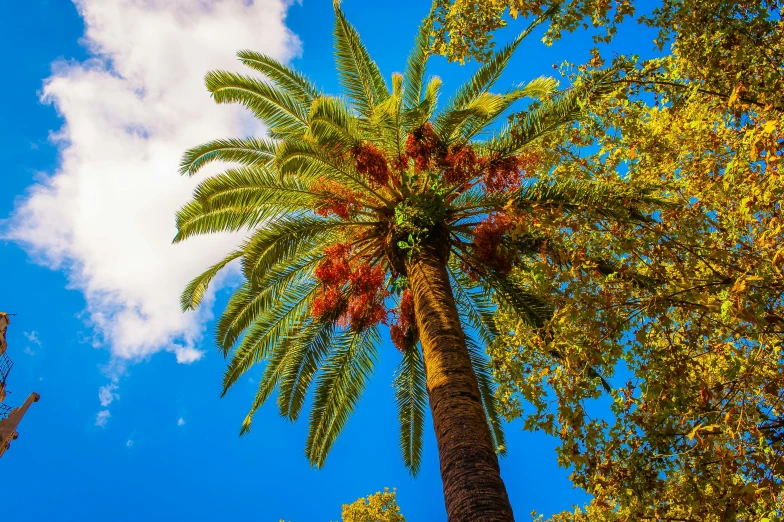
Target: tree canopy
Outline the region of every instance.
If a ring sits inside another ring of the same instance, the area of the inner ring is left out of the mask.
[[[589,104],[590,117],[542,142],[540,169],[553,175],[662,184],[681,204],[664,209],[650,222],[612,225],[592,220],[568,219],[546,211],[509,234],[510,242],[518,234],[548,236],[537,256],[529,256],[527,269],[517,271],[527,289],[556,310],[551,322],[536,329],[520,321],[519,315],[501,306],[497,321],[501,336],[491,347],[503,413],[509,418],[524,417],[526,429],[540,429],[560,438],[559,462],[573,471],[573,482],[594,496],[584,509],[557,515],[553,520],[774,520],[783,516],[784,442],[784,272],[784,244],[780,164],[784,149],[784,42],[781,2],[709,2],[662,2],[636,21],[659,29],[659,58],[641,62],[634,57],[618,56],[612,61],[622,72],[612,93]],[[501,26],[504,9],[518,16],[537,15],[550,5],[545,2],[456,2],[439,4],[435,48],[457,59],[482,56],[493,44],[485,28]],[[620,22],[635,15],[631,2],[564,1],[552,16],[546,35],[548,43],[576,29],[595,30],[597,42],[612,39]],[[591,63],[561,68],[568,77],[604,65],[598,49]],[[607,378],[613,390],[607,395],[598,374]],[[554,245],[570,255],[555,254]]]

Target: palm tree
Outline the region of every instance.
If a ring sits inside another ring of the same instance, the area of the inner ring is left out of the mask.
[[[515,221],[507,209],[514,206],[516,215],[549,204],[567,212],[591,209],[604,215],[628,216],[650,199],[646,192],[621,185],[534,177],[537,138],[579,117],[581,99],[602,87],[602,76],[591,85],[554,95],[555,81],[544,77],[499,94],[489,92],[527,31],[489,59],[440,111],[435,111],[441,81],[436,76],[425,82],[430,26],[424,22],[403,75],[392,74],[391,90],[336,2],[335,38],[337,66],[345,97],[327,96],[304,76],[269,57],[246,50],[237,53],[242,63],[266,76],[266,80],[217,70],[208,74],[205,82],[217,103],[243,103],[269,128],[269,138],[226,139],[210,142],[186,152],[181,171],[190,176],[212,161],[227,161],[240,165],[203,181],[177,216],[177,242],[198,234],[249,229],[252,234],[234,251],[191,282],[182,295],[182,309],[196,308],[215,274],[239,258],[245,281],[235,290],[217,324],[216,341],[229,361],[223,382],[223,394],[255,363],[266,363],[257,393],[240,433],[250,431],[253,414],[276,390],[281,415],[296,421],[314,385],[305,455],[320,468],[372,374],[380,342],[380,324],[386,324],[402,358],[394,380],[404,463],[414,475],[420,467],[425,410],[429,402],[437,441],[449,521],[505,521],[514,520],[496,456],[505,452],[502,424],[494,404],[492,381],[479,345],[494,338],[493,300],[517,310],[526,321],[543,326],[553,311],[520,288],[509,274],[517,254],[538,252],[536,241],[508,240]],[[514,103],[526,97],[540,97],[534,108],[493,135],[488,130]]]

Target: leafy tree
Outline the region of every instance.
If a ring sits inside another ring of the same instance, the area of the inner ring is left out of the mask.
[[[659,31],[655,44],[663,52],[671,42],[672,56],[678,57],[679,83],[697,82],[706,94],[740,97],[759,107],[772,106],[784,109],[784,44],[781,39],[784,4],[779,0],[760,0],[745,2],[726,2],[722,0],[659,0],[649,14],[637,16],[637,22]],[[493,31],[505,25],[504,15],[508,13],[513,18],[540,17],[549,21],[544,40],[548,45],[561,38],[564,32],[593,28],[595,42],[610,43],[620,23],[635,16],[635,4],[630,0],[491,0],[435,0],[434,7],[433,49],[438,53],[461,62],[471,58],[485,60],[494,46]],[[649,74],[628,77],[626,81],[648,83],[668,80]],[[744,92],[754,93],[744,97]]]
[[[572,480],[595,497],[584,514],[564,513],[554,520],[773,520],[781,516],[784,443],[783,363],[784,313],[782,274],[784,251],[780,204],[784,191],[779,172],[784,122],[781,114],[758,113],[697,92],[672,98],[660,92],[662,105],[650,107],[623,89],[594,106],[595,121],[553,137],[541,168],[563,168],[563,175],[614,180],[620,170],[637,183],[665,182],[684,204],[661,211],[654,222],[622,224],[580,219],[565,219],[543,212],[538,222],[525,224],[517,233],[548,236],[550,242],[537,255],[526,258],[527,270],[514,271],[526,289],[555,308],[553,319],[538,329],[523,324],[516,312],[504,308],[497,318],[500,335],[491,348],[502,413],[509,419],[524,417],[526,429],[541,430],[560,438],[559,463],[573,470]],[[593,403],[605,391],[594,370],[615,384],[609,398]],[[584,154],[586,144],[599,141],[595,154]]]
[[[342,510],[342,522],[405,522],[405,517],[400,513],[400,509],[396,502],[396,492],[385,488],[383,492],[378,492],[365,498],[361,498],[350,504],[344,504]]]
[[[640,21],[660,29],[659,48],[672,40],[671,54],[641,63],[626,56],[615,60],[625,73],[615,80],[617,90],[589,107],[592,118],[549,138],[540,168],[564,176],[598,180],[623,178],[638,183],[664,183],[683,203],[659,213],[654,222],[618,224],[545,215],[515,233],[545,234],[551,241],[536,257],[528,257],[526,270],[516,271],[526,289],[556,308],[552,321],[536,329],[520,322],[518,313],[504,308],[497,319],[501,336],[491,347],[501,407],[507,418],[524,417],[526,429],[540,429],[560,438],[559,463],[574,470],[573,481],[595,497],[585,509],[558,515],[552,520],[779,520],[783,515],[784,415],[781,348],[784,341],[782,267],[784,252],[780,203],[784,195],[779,166],[784,150],[784,41],[781,2],[665,2]],[[563,29],[572,30],[585,15],[607,30],[616,22],[609,3],[565,2],[548,33],[555,39]],[[616,382],[608,409],[589,403],[603,393],[597,372]],[[603,64],[597,51],[591,63],[578,67],[582,72]]]
[[[350,504],[344,504],[342,507],[342,522],[405,522],[405,517],[400,513],[400,509],[396,501],[396,491],[390,491],[385,487],[383,492],[380,491],[365,498],[360,498]],[[283,519],[279,522],[286,522]]]
[[[250,431],[253,414],[276,389],[279,412],[293,421],[299,417],[310,388],[315,387],[305,454],[319,468],[354,407],[374,367],[382,324],[388,325],[392,340],[402,355],[395,382],[403,459],[413,474],[419,470],[425,407],[431,405],[449,520],[512,520],[511,508],[499,472],[497,453],[504,453],[503,433],[493,396],[493,386],[479,343],[488,344],[496,337],[492,296],[536,326],[549,319],[552,310],[509,276],[515,262],[501,236],[520,220],[545,210],[637,220],[645,207],[660,200],[651,190],[617,182],[594,183],[572,178],[531,177],[539,160],[536,141],[581,115],[584,100],[601,92],[612,73],[598,72],[566,93],[556,94],[554,80],[543,77],[499,94],[489,92],[527,31],[491,57],[441,110],[436,110],[440,79],[425,81],[430,26],[424,23],[403,75],[393,74],[390,88],[336,3],[335,43],[338,72],[346,97],[327,96],[302,75],[268,57],[247,50],[238,53],[241,61],[270,80],[217,71],[207,74],[206,85],[218,103],[243,103],[269,128],[270,138],[222,139],[191,149],[185,156],[181,171],[191,176],[211,161],[230,161],[243,165],[203,181],[177,216],[177,242],[197,234],[251,229],[252,235],[225,259],[192,281],[182,296],[183,309],[196,307],[215,273],[239,258],[244,278],[218,321],[217,342],[230,361],[224,377],[224,394],[254,363],[265,363],[257,395],[240,433]],[[488,131],[514,103],[528,96],[541,100],[494,134]],[[522,235],[513,248],[530,252],[541,247]]]

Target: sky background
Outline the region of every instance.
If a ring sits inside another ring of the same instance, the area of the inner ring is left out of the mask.
[[[229,0],[29,0],[8,3],[0,20],[0,43],[9,50],[0,108],[0,272],[2,276],[0,310],[16,313],[8,332],[9,353],[16,364],[9,378],[7,403],[18,406],[32,390],[42,395],[19,427],[20,436],[0,462],[3,483],[2,521],[197,521],[206,520],[322,522],[340,519],[341,505],[386,487],[397,487],[400,508],[410,522],[446,520],[432,426],[427,427],[422,471],[416,480],[409,477],[401,462],[391,378],[400,354],[385,341],[376,374],[322,470],[311,470],[304,455],[306,423],[291,424],[278,416],[273,403],[257,413],[250,436],[236,436],[255,392],[256,367],[223,399],[218,398],[224,363],[212,340],[213,314],[219,314],[236,279],[230,273],[197,313],[181,314],[178,303],[183,285],[239,241],[239,236],[200,238],[173,247],[175,210],[186,202],[196,182],[177,175],[179,157],[186,148],[211,139],[264,132],[240,107],[213,105],[201,79],[214,67],[241,71],[234,51],[249,47],[293,64],[330,93],[339,92],[332,53],[332,10],[331,1]],[[532,509],[547,515],[586,501],[587,496],[571,487],[567,471],[556,466],[553,439],[522,431],[520,422],[507,426],[508,455],[500,464],[518,521],[527,520]],[[343,7],[385,75],[402,70],[420,19],[428,13],[428,1],[372,2],[345,0]],[[587,60],[592,44],[586,35],[571,36],[548,49],[535,33],[521,46],[497,88],[555,73],[553,63]],[[650,54],[654,35],[636,26],[622,27],[614,49]],[[447,96],[476,66],[458,67],[433,58],[428,72],[442,77]],[[507,40],[524,25],[515,21],[498,39]]]

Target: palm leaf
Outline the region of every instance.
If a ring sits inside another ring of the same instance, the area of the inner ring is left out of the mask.
[[[239,103],[249,108],[259,120],[269,126],[272,131],[289,135],[296,135],[305,131],[307,124],[307,116],[304,107],[289,93],[277,89],[267,83],[248,76],[222,71],[211,71],[206,75],[205,80],[208,89],[217,103]]]
[[[400,445],[405,466],[413,476],[417,475],[420,468],[422,455],[424,422],[427,403],[427,395],[424,362],[418,345],[413,345],[406,350],[396,371],[393,383],[400,427]]]
[[[379,341],[377,327],[371,327],[359,333],[346,332],[342,339],[333,341],[333,350],[323,367],[318,377],[306,446],[306,454],[312,464],[317,467],[322,467],[329,451],[353,410],[375,365],[376,357],[376,347]]]
[[[324,358],[329,351],[333,336],[335,332],[334,317],[330,317],[324,320],[311,322],[308,326],[294,341],[289,349],[292,354],[291,363],[287,366],[280,383],[278,397],[279,412],[293,422],[298,418],[314,377]]]
[[[318,97],[320,93],[316,86],[303,75],[277,61],[269,56],[249,50],[241,50],[237,54],[243,64],[262,73],[266,76],[277,86],[302,104],[306,106],[310,104],[314,98]]]
[[[339,6],[339,0],[333,2],[336,16],[334,32],[337,68],[341,85],[352,100],[357,111],[366,119],[370,119],[375,105],[389,96],[388,90],[378,67],[370,57],[355,28],[348,22]]]
[[[253,417],[256,412],[266,401],[272,393],[279,382],[281,374],[290,363],[292,353],[287,348],[287,342],[285,339],[273,352],[267,360],[255,397],[249,412],[243,421],[240,431],[240,436],[247,434],[251,429]]]
[[[260,207],[254,206],[219,208],[206,208],[200,201],[191,201],[179,210],[176,215],[177,233],[172,242],[177,243],[196,235],[223,232],[234,232],[244,228],[252,228],[281,212],[276,206],[268,206]]]
[[[231,386],[254,364],[263,360],[270,354],[281,339],[288,338],[292,333],[309,315],[309,303],[317,287],[318,282],[312,280],[289,286],[286,293],[280,300],[276,307],[264,309],[258,316],[254,318],[252,326],[240,344],[234,351],[224,374],[222,396],[226,393]]]
[[[506,454],[505,439],[502,420],[496,406],[495,391],[493,380],[488,364],[487,360],[483,355],[483,351],[470,336],[466,336],[466,344],[479,388],[481,400],[492,439],[496,452],[502,456]]]
[[[250,137],[245,139],[234,138],[215,140],[193,148],[186,152],[180,164],[180,173],[191,176],[195,174],[208,164],[215,161],[236,162],[248,166],[268,164],[274,158],[275,148],[275,143],[267,139]]]
[[[292,289],[296,292],[302,285],[317,284],[312,275],[312,269],[323,255],[322,248],[312,248],[275,265],[253,281],[247,281],[234,292],[216,326],[216,340],[226,354],[245,331],[255,323],[256,319],[274,305],[280,304],[290,293]]]
[[[415,44],[408,56],[407,65],[404,74],[404,83],[403,87],[404,97],[404,107],[407,109],[413,109],[420,105],[424,88],[424,81],[429,53],[430,34],[432,27],[432,17],[428,16],[422,22],[415,40]]]
[[[223,269],[227,264],[243,255],[243,250],[238,250],[233,252],[220,261],[209,268],[190,282],[182,293],[180,303],[183,311],[195,309],[201,301],[211,281],[219,271]]]

